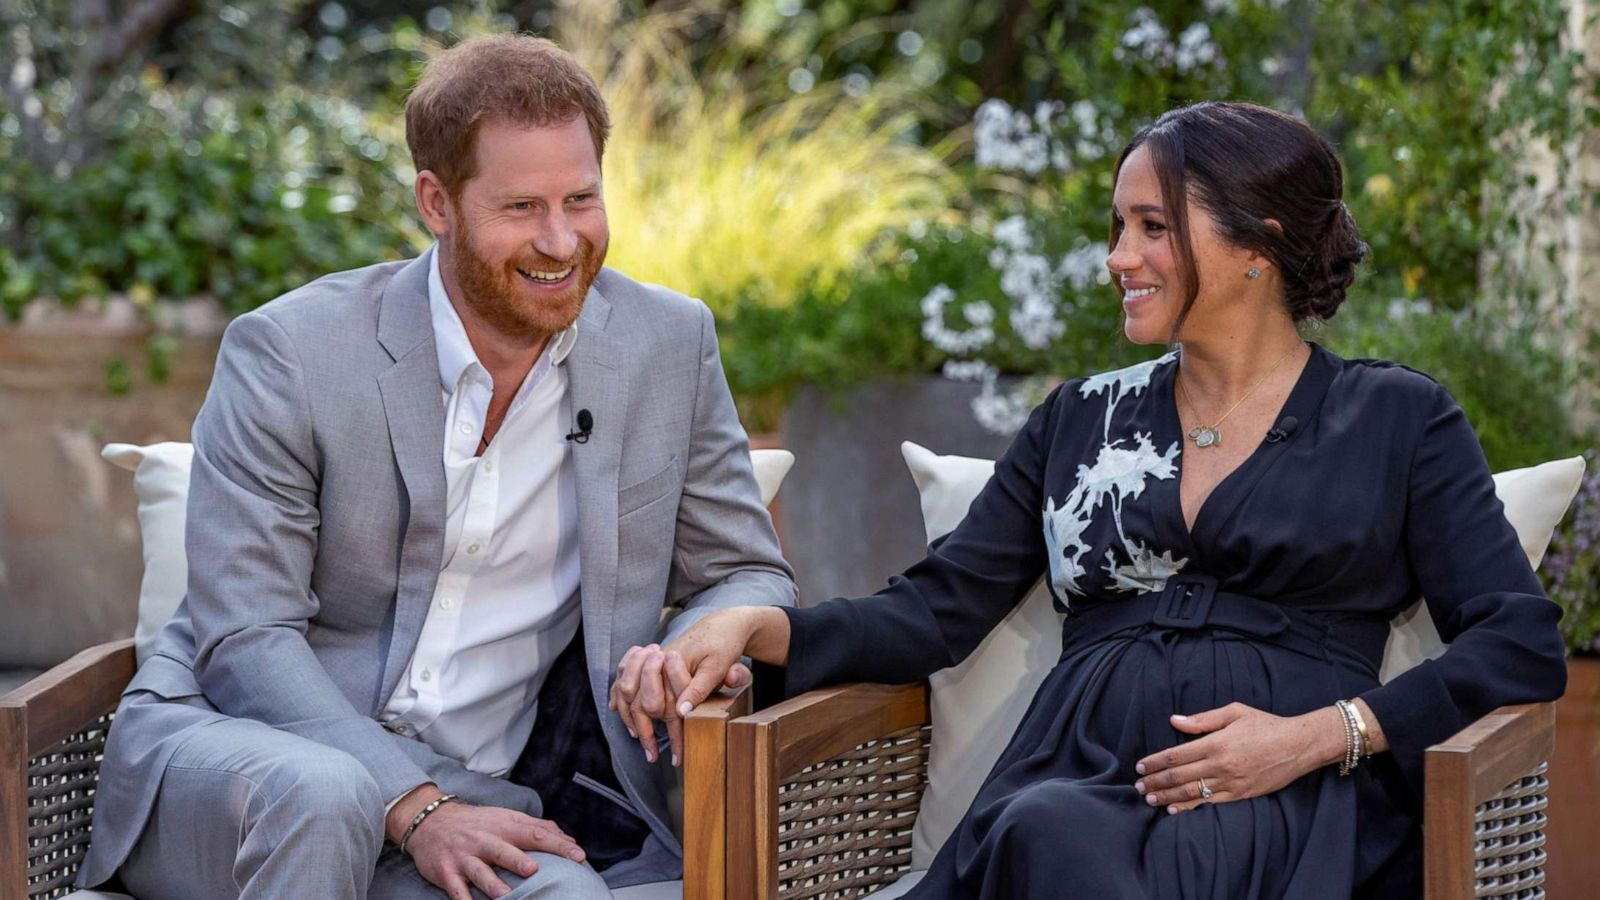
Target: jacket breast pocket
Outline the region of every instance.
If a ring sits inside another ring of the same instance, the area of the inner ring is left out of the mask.
[[[678,460],[675,454],[665,466],[654,474],[621,489],[618,496],[618,514],[619,518],[637,510],[673,492],[679,486]]]

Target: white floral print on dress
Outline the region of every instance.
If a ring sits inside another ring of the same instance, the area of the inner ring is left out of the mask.
[[[1188,559],[1174,559],[1170,551],[1157,552],[1125,534],[1122,518],[1123,501],[1140,497],[1149,478],[1164,480],[1176,477],[1181,442],[1175,442],[1163,452],[1156,450],[1149,432],[1135,432],[1131,438],[1110,436],[1115,407],[1122,399],[1143,393],[1157,368],[1177,360],[1176,352],[1142,364],[1086,378],[1078,390],[1084,399],[1105,392],[1106,404],[1102,445],[1093,466],[1079,465],[1075,486],[1059,506],[1048,496],[1043,518],[1053,588],[1065,604],[1069,594],[1083,594],[1080,579],[1088,573],[1082,561],[1090,548],[1084,536],[1101,505],[1109,506],[1126,561],[1119,564],[1114,547],[1106,548],[1105,571],[1114,590],[1142,593],[1163,588],[1168,578],[1182,569]]]

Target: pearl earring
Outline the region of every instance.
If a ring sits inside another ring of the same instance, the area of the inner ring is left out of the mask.
[[[1246,275],[1248,279],[1256,279],[1260,277],[1261,271],[1257,267],[1252,267],[1247,270]]]

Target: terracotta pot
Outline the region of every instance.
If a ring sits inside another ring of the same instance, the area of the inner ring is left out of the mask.
[[[82,303],[69,308],[43,303],[31,304],[20,322],[0,324],[0,572],[0,667],[47,667],[90,645],[132,634],[143,568],[131,476],[98,457],[103,443],[188,440],[191,423],[204,396],[225,319],[212,303],[174,305],[165,327],[152,322],[125,300]],[[146,374],[146,341],[159,329],[174,337],[168,378],[154,382]],[[131,382],[125,395],[110,391],[107,370],[115,364],[125,368]]]
[[[1600,831],[1600,657],[1575,657],[1568,660],[1569,681],[1565,696],[1557,702],[1555,746],[1549,766],[1550,789],[1548,813],[1546,887],[1548,894],[1555,898],[1595,896],[1600,884],[1600,853],[1595,853],[1595,840]]]

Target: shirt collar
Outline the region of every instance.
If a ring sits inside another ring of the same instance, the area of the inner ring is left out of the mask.
[[[441,384],[446,393],[453,393],[465,373],[470,373],[475,377],[490,378],[471,345],[459,316],[450,300],[442,281],[440,271],[438,247],[436,243],[429,252],[428,295],[432,322],[439,362]],[[575,323],[552,337],[543,355],[548,358],[550,365],[561,365],[573,349],[577,339],[577,327]]]

